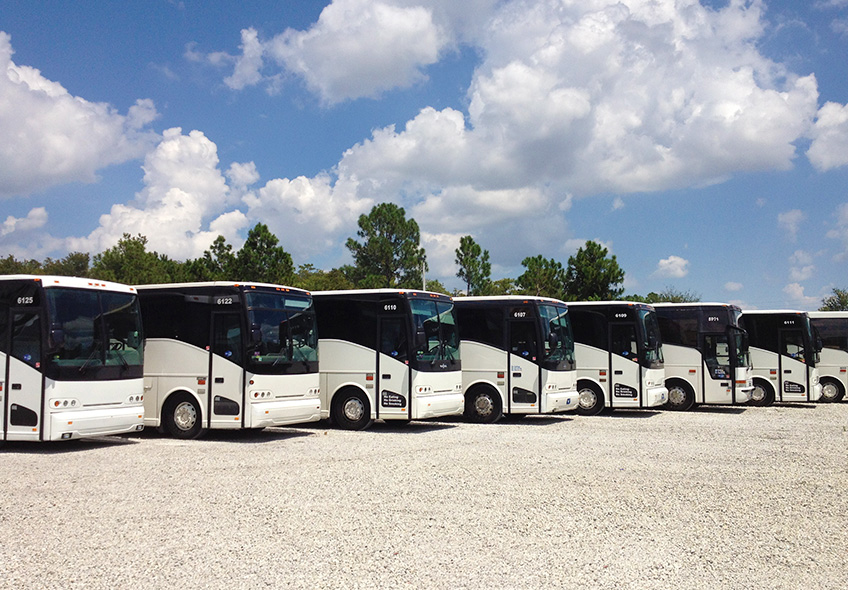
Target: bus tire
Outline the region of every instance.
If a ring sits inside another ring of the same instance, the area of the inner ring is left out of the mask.
[[[471,387],[465,398],[465,416],[469,421],[477,423],[493,423],[499,420],[502,416],[502,403],[498,394],[495,390],[490,387],[484,386]]]
[[[677,411],[687,411],[693,408],[695,404],[695,395],[691,386],[685,381],[678,379],[671,379],[666,382],[666,386],[668,390],[668,400],[665,405],[665,409]]]
[[[363,430],[372,424],[370,404],[366,395],[358,389],[350,387],[337,392],[333,398],[331,409],[331,420],[337,427],[347,430]]]
[[[828,403],[837,402],[841,401],[845,394],[845,390],[842,384],[838,380],[825,377],[820,380],[822,392],[820,401]]]
[[[162,415],[162,423],[164,431],[173,438],[184,439],[196,439],[203,433],[201,410],[196,400],[192,395],[185,393],[170,395],[163,408]]]
[[[775,400],[775,391],[771,384],[764,380],[760,379],[754,379],[752,395],[749,405],[762,407],[772,405]]]
[[[605,407],[604,396],[600,388],[594,383],[590,381],[579,381],[577,386],[578,392],[578,403],[576,411],[579,415],[586,416],[592,416],[601,413]]]

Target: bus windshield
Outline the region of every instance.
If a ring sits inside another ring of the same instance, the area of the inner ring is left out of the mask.
[[[50,346],[48,362],[56,368],[72,367],[83,373],[105,366],[117,366],[123,369],[142,366],[143,348],[141,333],[141,323],[138,300],[135,294],[97,291],[81,289],[51,288],[45,290],[48,305]]]
[[[303,363],[302,367],[307,371],[309,363],[318,363],[316,318],[311,298],[295,296],[287,293],[248,291],[245,293],[251,337],[251,349],[248,359],[250,370],[262,373],[278,373],[291,372],[293,363]]]
[[[643,366],[650,368],[663,368],[663,360],[660,332],[656,314],[653,310],[642,309],[638,311],[638,316],[644,336],[644,343]]]
[[[572,331],[567,309],[559,306],[539,304],[539,312],[542,322],[545,355],[544,360],[556,366],[548,368],[555,368],[569,370],[575,368],[574,349],[574,343]]]
[[[459,338],[454,307],[451,302],[414,299],[409,300],[413,316],[413,323],[416,333],[416,359],[420,361],[429,361],[434,362],[442,360],[459,361]]]

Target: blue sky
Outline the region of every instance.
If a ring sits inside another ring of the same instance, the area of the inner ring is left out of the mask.
[[[816,308],[832,288],[848,286],[848,0],[676,0],[356,0],[230,3],[161,0],[85,3],[0,0],[0,256],[43,259],[78,250],[96,253],[112,246],[124,232],[146,234],[151,248],[178,259],[199,256],[220,233],[239,248],[250,226],[266,222],[297,263],[328,269],[350,261],[343,242],[355,234],[357,217],[381,201],[398,202],[420,225],[432,277],[455,289],[454,249],[467,233],[491,253],[494,279],[521,274],[521,259],[539,254],[565,262],[589,238],[606,244],[626,272],[626,291],[642,294],[670,287],[749,307]]]

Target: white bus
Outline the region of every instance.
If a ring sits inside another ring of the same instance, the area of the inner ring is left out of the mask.
[[[577,409],[576,373],[572,329],[566,304],[557,300],[528,296],[492,296],[488,297],[462,297],[454,299],[461,341],[463,388],[465,399],[465,416],[473,422],[494,423],[503,414],[543,414]]]
[[[744,310],[739,325],[748,332],[753,370],[753,388],[751,404],[757,406],[767,406],[776,402],[801,402],[818,401],[821,396],[821,386],[817,367],[820,345],[814,333],[809,316],[806,312],[791,310]]]
[[[312,299],[308,292],[284,286],[254,283],[209,282],[137,286],[145,331],[145,425],[157,427],[176,438],[196,438],[206,429],[253,429],[316,421],[320,419],[320,407],[316,323]]]
[[[343,429],[358,430],[366,428],[375,420],[415,420],[461,414],[464,408],[458,332],[453,302],[449,296],[424,291],[377,289],[371,290],[329,291],[313,293],[318,321],[320,360],[322,415]]]
[[[124,433],[143,430],[142,331],[137,295],[131,287],[99,280],[52,276],[8,275],[0,277],[0,407],[3,441],[53,441]]]
[[[820,382],[822,390],[820,401],[825,402],[837,402],[843,399],[848,385],[848,312],[829,311],[808,312],[814,329],[818,332],[822,342],[819,361],[817,365],[820,375]]]
[[[751,400],[753,371],[750,359],[747,333],[739,327],[740,307],[722,303],[655,303],[655,307],[662,340],[668,397],[666,409],[686,411],[698,404],[720,404],[727,405],[744,404]]]
[[[603,302],[567,302],[574,334],[579,396],[577,412],[582,415],[596,415],[606,408],[649,408],[663,405],[667,400],[662,344],[654,308],[646,304],[622,301]]]

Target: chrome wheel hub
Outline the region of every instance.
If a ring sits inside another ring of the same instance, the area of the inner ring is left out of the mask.
[[[494,410],[494,404],[492,399],[487,395],[478,395],[474,401],[474,408],[476,413],[480,416],[486,417],[492,414]]]
[[[174,422],[179,429],[185,431],[191,430],[195,425],[197,421],[197,412],[195,407],[192,403],[184,401],[177,405],[174,412]]]
[[[828,382],[822,384],[822,399],[829,401],[835,399],[838,394],[838,389],[834,383],[828,381]]]
[[[357,422],[363,418],[365,411],[365,407],[361,400],[355,398],[346,399],[343,408],[344,417],[352,422]]]
[[[597,402],[597,396],[593,390],[588,388],[579,391],[579,405],[584,408],[590,408],[595,406]]]
[[[675,386],[670,389],[668,395],[668,399],[671,405],[677,406],[681,405],[685,402],[686,398],[686,393],[681,387]]]

